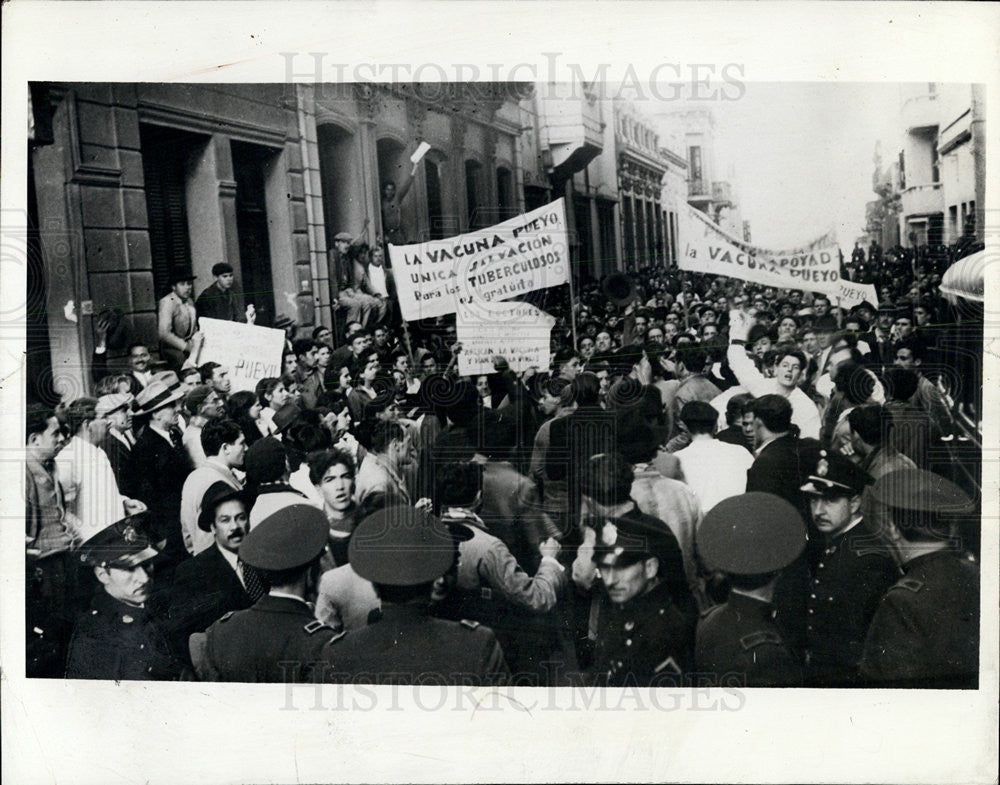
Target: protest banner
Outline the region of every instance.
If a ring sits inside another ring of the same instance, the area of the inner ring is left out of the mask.
[[[847,309],[866,301],[877,308],[879,304],[875,286],[871,284],[862,284],[841,278],[833,288],[828,291],[834,304]]]
[[[281,362],[284,349],[285,333],[281,330],[236,322],[205,318],[199,318],[199,326],[206,339],[200,355],[200,362],[216,362],[228,369],[232,386],[231,391],[254,390],[259,379],[281,376]]]
[[[684,223],[684,242],[678,264],[678,269],[730,277],[779,288],[830,292],[840,279],[838,248],[834,245],[789,255],[777,255],[758,248],[752,248],[729,236],[696,209],[688,208],[688,219]]]
[[[403,246],[388,245],[402,317],[408,321],[454,313],[459,303],[498,301],[536,290],[566,283],[569,275],[569,248],[566,227],[564,199],[560,199],[537,209],[487,228],[445,239]]]
[[[494,373],[494,358],[502,356],[516,373],[533,366],[543,370],[548,368],[550,360],[550,337],[555,318],[529,303],[511,302],[491,303],[488,308],[460,304],[456,313],[456,333],[458,342],[462,348],[458,356],[458,372],[462,375],[476,375]]]

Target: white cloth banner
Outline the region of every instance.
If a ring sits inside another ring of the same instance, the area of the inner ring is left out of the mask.
[[[247,390],[253,391],[258,382],[265,377],[281,377],[281,361],[285,343],[285,333],[281,330],[236,322],[206,318],[199,318],[199,326],[206,339],[199,358],[201,363],[216,362],[228,369],[232,392]]]
[[[533,366],[543,370],[548,368],[550,360],[550,337],[555,318],[531,304],[516,302],[512,303],[477,303],[472,305],[460,304],[456,313],[456,336],[462,348],[458,356],[458,372],[462,375],[476,375],[494,373],[494,359],[503,356],[516,373]]]
[[[866,301],[877,308],[879,304],[875,286],[871,284],[862,284],[841,278],[829,293],[835,304],[847,309]]]
[[[682,250],[678,263],[678,269],[736,278],[772,287],[813,291],[832,292],[840,280],[838,248],[833,245],[793,255],[775,255],[761,249],[752,249],[731,238],[697,210],[689,207]]]
[[[535,210],[487,228],[446,239],[404,246],[388,245],[402,317],[408,321],[454,313],[459,303],[500,301],[535,290],[566,283],[569,275],[569,254],[564,201],[560,199]]]

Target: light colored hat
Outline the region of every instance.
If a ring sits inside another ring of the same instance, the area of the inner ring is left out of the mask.
[[[96,416],[102,418],[122,408],[129,406],[134,399],[132,395],[127,393],[118,393],[101,396],[98,400],[95,409]]]
[[[160,380],[153,380],[147,387],[142,390],[136,398],[136,411],[141,414],[148,414],[180,400],[183,396],[179,385],[169,385]]]

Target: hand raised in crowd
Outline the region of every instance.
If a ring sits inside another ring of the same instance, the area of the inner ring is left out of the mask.
[[[753,317],[745,310],[739,309],[729,311],[729,332],[730,340],[739,340],[746,341],[753,322]]]
[[[426,513],[432,512],[433,507],[433,503],[431,499],[426,497],[423,497],[414,504],[414,508],[418,511]]]
[[[246,322],[249,324],[254,324],[256,317],[256,312],[254,304],[251,303],[247,305],[245,314],[246,316]]]
[[[542,557],[556,558],[561,550],[561,545],[554,537],[550,537],[539,544],[539,551]]]
[[[110,312],[102,312],[95,321],[95,332],[98,338],[99,343],[103,343],[109,331],[112,318]]]

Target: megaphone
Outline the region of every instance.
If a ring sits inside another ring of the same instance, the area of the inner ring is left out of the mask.
[[[619,306],[624,306],[631,302],[635,298],[637,293],[635,285],[632,279],[627,275],[619,272],[608,274],[602,285],[602,290],[612,303]]]

